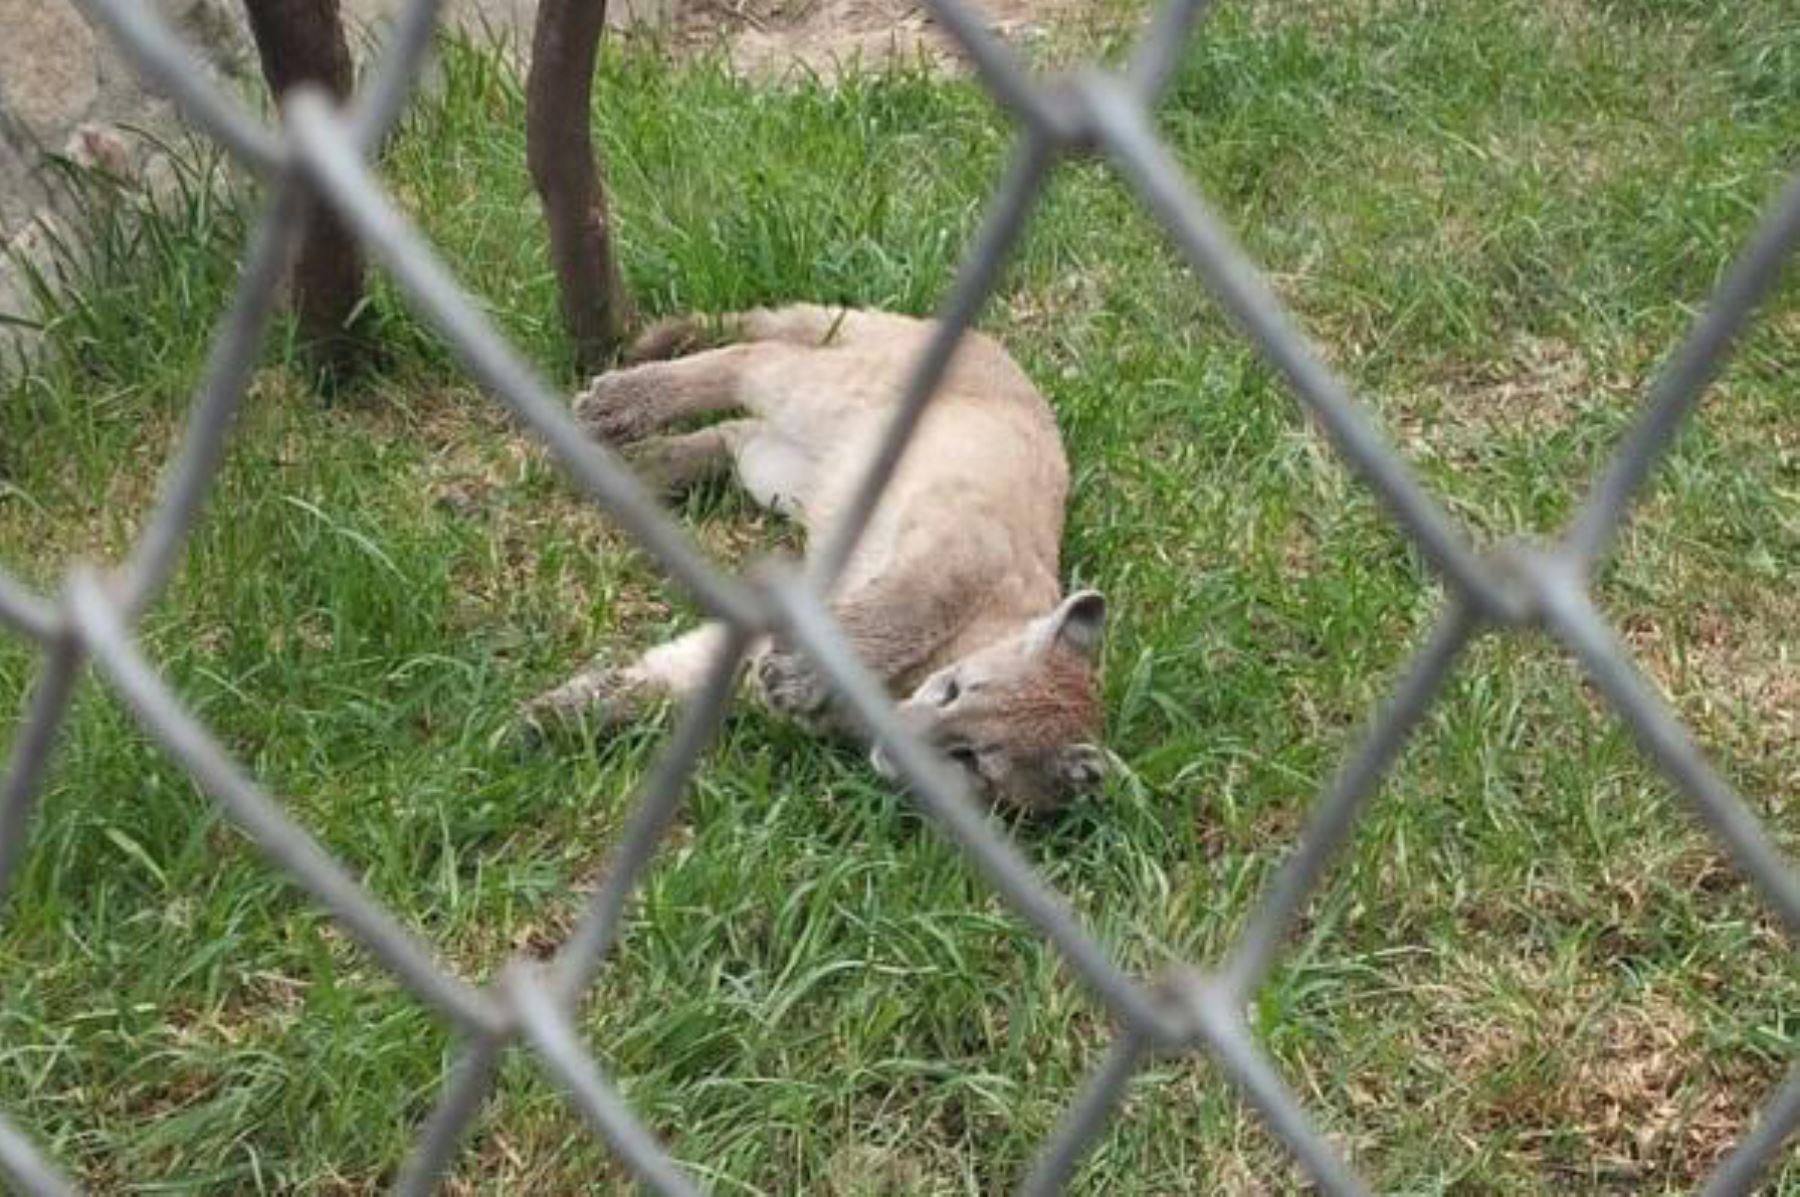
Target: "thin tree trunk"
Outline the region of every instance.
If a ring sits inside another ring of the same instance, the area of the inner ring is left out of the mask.
[[[614,249],[601,173],[590,127],[593,76],[606,13],[605,0],[543,0],[537,18],[527,90],[527,154],[530,173],[544,208],[565,323],[574,343],[578,365],[586,372],[600,368],[620,346],[632,314]]]
[[[361,250],[353,236],[324,207],[309,204],[306,229],[293,270],[293,299],[303,343],[329,375],[342,376],[354,367],[358,344],[348,325],[363,296],[364,269]],[[340,15],[339,0],[244,0],[266,81],[278,99],[300,84],[319,84],[341,101],[349,97],[353,84],[353,67]]]

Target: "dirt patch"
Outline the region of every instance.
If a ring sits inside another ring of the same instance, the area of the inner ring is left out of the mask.
[[[1505,438],[1525,434],[1536,436],[1569,428],[1581,413],[1598,403],[1614,402],[1631,391],[1630,380],[1621,376],[1600,376],[1580,349],[1560,339],[1522,335],[1515,338],[1497,359],[1451,365],[1416,391],[1396,395],[1388,413],[1398,439],[1411,453],[1437,456],[1462,465],[1477,461]]]
[[[703,0],[688,7],[674,20],[674,44],[690,52],[722,47],[737,70],[754,77],[780,77],[796,71],[832,78],[847,67],[918,61],[945,67],[960,61],[954,45],[924,4],[908,0]],[[1018,48],[1044,42],[1053,28],[1084,7],[1078,0],[983,0],[979,7],[989,29]]]
[[[951,1193],[959,1192],[956,1151],[952,1146],[930,1142],[929,1137],[905,1145],[853,1143],[837,1151],[826,1163],[821,1190],[830,1197],[897,1197],[901,1195]]]
[[[1055,332],[1065,338],[1089,323],[1105,309],[1107,297],[1118,287],[1117,271],[1105,262],[1088,262],[1048,280],[1021,288],[1004,299],[1002,306],[1005,330],[1022,335],[1044,336]]]

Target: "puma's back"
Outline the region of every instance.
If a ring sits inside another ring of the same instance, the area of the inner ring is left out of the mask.
[[[901,578],[922,603],[955,598],[978,636],[987,621],[1013,621],[1022,609],[1040,613],[1059,597],[1058,562],[1068,488],[1068,467],[1052,411],[1038,391],[1000,346],[983,335],[966,335],[884,492],[845,579],[845,588]],[[886,442],[898,402],[933,328],[929,322],[885,314],[850,313],[824,347],[814,352],[773,355],[746,376],[746,386],[762,391],[747,403],[766,412],[782,434],[802,446],[813,465],[808,496],[797,505],[810,539],[826,539],[847,511]]]

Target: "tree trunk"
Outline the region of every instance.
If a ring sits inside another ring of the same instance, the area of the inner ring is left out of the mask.
[[[321,205],[308,205],[305,230],[293,270],[293,298],[303,344],[328,374],[335,377],[351,371],[358,345],[348,325],[363,296],[363,259],[355,238]],[[339,0],[244,0],[265,78],[278,100],[296,86],[309,83],[320,85],[341,101],[349,97],[353,84],[353,67],[340,16]]]
[[[574,343],[578,367],[587,372],[600,368],[621,345],[631,313],[612,240],[605,193],[590,127],[593,76],[606,13],[605,0],[543,0],[537,18],[527,90],[527,154],[530,173],[544,208],[565,323]]]

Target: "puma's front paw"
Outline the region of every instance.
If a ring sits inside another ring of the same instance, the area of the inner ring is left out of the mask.
[[[824,714],[830,700],[830,692],[824,677],[809,663],[797,654],[780,648],[771,648],[760,657],[755,666],[758,687],[767,706],[782,715],[804,723],[817,723]]]
[[[624,671],[595,662],[569,680],[521,705],[518,720],[519,737],[527,744],[535,745],[554,735],[582,732],[596,734],[614,729],[642,714],[652,697],[640,681]]]
[[[608,444],[625,445],[641,439],[656,429],[657,425],[653,417],[655,398],[650,381],[640,372],[621,370],[593,377],[587,389],[576,396],[572,406],[577,421],[592,438]]]

